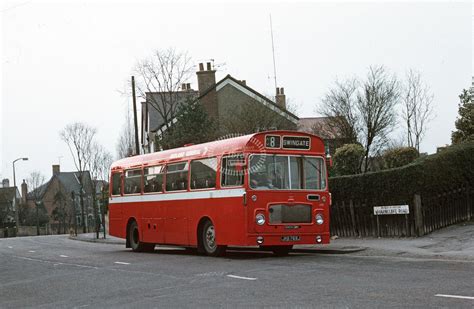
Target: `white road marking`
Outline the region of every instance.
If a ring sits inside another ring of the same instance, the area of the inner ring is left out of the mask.
[[[63,265],[79,267],[86,268],[95,269],[99,269],[98,267],[86,265],[77,264],[69,263],[56,263],[53,261],[38,259],[31,258],[19,256],[14,256],[19,259],[24,259],[24,260],[40,262],[45,263]]]
[[[126,265],[130,265],[130,263],[124,262],[113,262],[116,264]]]
[[[60,255],[60,257],[67,258],[69,256],[65,255]]]
[[[227,277],[235,278],[238,279],[249,280],[254,281],[252,280],[257,280],[257,278],[244,277],[240,276],[232,275],[227,275]]]
[[[474,300],[474,297],[468,296],[453,295],[441,294],[437,294],[434,296],[438,297],[453,298],[463,299]]]
[[[30,250],[27,252],[34,253],[37,251]]]
[[[9,250],[10,249],[14,248],[12,246],[8,246]]]

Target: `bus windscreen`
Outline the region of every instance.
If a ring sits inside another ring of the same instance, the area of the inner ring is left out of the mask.
[[[250,155],[249,181],[251,189],[264,190],[324,190],[326,187],[326,178],[325,163],[324,159],[319,157],[303,156],[269,155]]]

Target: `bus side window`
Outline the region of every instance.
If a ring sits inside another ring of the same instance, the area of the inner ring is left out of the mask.
[[[125,172],[124,187],[124,194],[137,194],[141,193],[141,184],[142,174],[141,169],[137,169],[133,170],[128,170]]]
[[[121,193],[121,174],[123,173],[113,173],[112,176],[112,195],[120,195]]]
[[[245,168],[245,160],[243,154],[236,154],[232,155],[222,157],[221,172],[221,186],[225,187],[226,186],[242,186],[244,182]]]
[[[157,192],[162,192],[163,186],[163,174],[164,166],[155,166],[151,167],[148,167],[144,169],[144,192],[146,193]]]
[[[197,160],[191,161],[191,189],[215,188],[216,182],[217,158],[206,158],[208,159]]]
[[[179,163],[167,165],[166,176],[166,191],[171,191],[186,190],[188,186],[188,163],[186,162]]]

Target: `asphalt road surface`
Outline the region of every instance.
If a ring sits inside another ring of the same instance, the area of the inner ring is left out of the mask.
[[[292,253],[287,257],[275,257],[270,253],[247,250],[231,251],[223,258],[200,257],[196,252],[173,248],[156,248],[154,253],[134,253],[120,245],[75,241],[65,235],[0,239],[0,308],[39,307],[47,308],[124,307],[146,308],[151,307],[313,307],[336,308],[429,307],[474,308],[474,261],[466,261],[378,256],[363,256],[352,254],[323,254],[316,252]]]

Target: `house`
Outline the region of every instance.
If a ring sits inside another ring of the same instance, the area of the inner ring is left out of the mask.
[[[199,63],[199,69],[196,73],[198,86],[198,90],[191,89],[190,84],[183,84],[180,92],[172,93],[146,93],[146,102],[142,103],[142,144],[144,152],[153,152],[158,150],[155,144],[155,138],[160,136],[166,131],[167,127],[173,124],[177,119],[173,119],[166,123],[163,116],[171,109],[165,102],[167,96],[179,105],[190,100],[201,104],[209,116],[219,122],[219,134],[225,135],[232,133],[251,133],[249,132],[233,132],[225,126],[233,116],[233,121],[244,122],[248,119],[240,119],[237,115],[246,108],[255,111],[257,117],[271,117],[271,121],[261,122],[265,124],[257,129],[297,129],[299,118],[286,109],[286,96],[283,88],[276,88],[275,102],[247,85],[245,80],[240,80],[228,75],[216,83],[215,69],[208,62],[205,69],[203,63]]]
[[[332,155],[334,154],[336,149],[345,144],[352,142],[348,139],[343,137],[339,129],[332,124],[331,117],[309,117],[305,118],[300,118],[298,124],[298,130],[304,132],[314,134],[320,136],[324,141],[326,149],[326,152]]]
[[[23,180],[22,191],[27,197],[25,202],[31,210],[36,206],[36,202],[41,203],[40,205],[44,207],[49,218],[49,222],[59,224],[70,225],[77,221],[77,226],[81,226],[85,225],[88,229],[93,230],[94,215],[93,206],[93,196],[95,189],[89,171],[83,171],[83,186],[84,214],[85,222],[82,222],[82,210],[80,204],[80,196],[81,188],[79,180],[79,172],[60,172],[60,165],[52,165],[52,177],[44,184],[35,190],[31,191],[26,195],[27,190],[27,185]],[[74,201],[71,199],[74,195]]]
[[[4,179],[2,182],[2,186],[0,189],[0,227],[2,228],[10,225],[15,222],[15,213],[17,209],[18,203],[20,199],[20,195],[18,189],[15,187],[10,187],[8,179]]]

